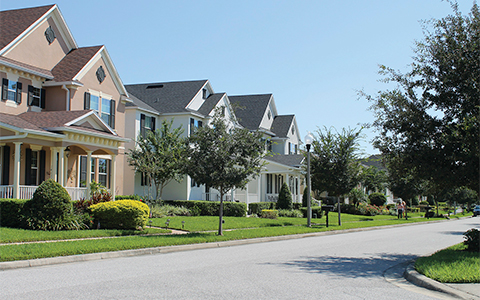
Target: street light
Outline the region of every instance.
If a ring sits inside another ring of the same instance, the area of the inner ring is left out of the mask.
[[[311,228],[311,218],[312,214],[311,207],[311,190],[310,169],[310,151],[311,145],[313,141],[313,137],[311,133],[309,131],[308,133],[305,137],[305,140],[307,152],[307,226]]]

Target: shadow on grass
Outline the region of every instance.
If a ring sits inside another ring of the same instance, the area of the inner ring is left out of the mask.
[[[295,269],[300,272],[320,273],[339,277],[352,278],[373,278],[382,277],[385,270],[397,264],[417,258],[415,255],[399,254],[375,254],[375,256],[366,258],[350,257],[323,256],[313,257],[306,257],[303,259],[286,262],[279,265]]]

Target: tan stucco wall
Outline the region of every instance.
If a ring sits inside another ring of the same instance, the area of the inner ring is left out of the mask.
[[[21,41],[18,45],[5,55],[5,57],[38,67],[45,69],[50,70],[71,50],[67,48],[51,17],[43,22],[34,30]],[[56,34],[56,38],[50,45],[45,36],[45,30],[51,25]]]

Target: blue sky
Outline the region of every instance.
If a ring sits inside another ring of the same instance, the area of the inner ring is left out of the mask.
[[[122,79],[125,84],[151,82],[209,79],[215,91],[235,95],[273,93],[279,114],[295,114],[302,137],[319,127],[360,128],[360,124],[371,122],[373,118],[367,101],[357,97],[358,89],[373,94],[388,87],[379,81],[378,65],[382,64],[404,72],[412,61],[414,41],[423,38],[421,20],[437,19],[453,13],[449,3],[441,0],[352,0],[336,1],[318,0],[282,1],[260,0],[224,1],[140,0],[136,1],[58,0],[57,4],[79,46],[105,45]],[[13,1],[0,0],[0,10],[53,4],[49,1],[17,0]],[[361,144],[366,154],[378,153],[369,143],[376,133],[364,129],[365,139]],[[474,0],[458,0],[460,10],[467,15]]]

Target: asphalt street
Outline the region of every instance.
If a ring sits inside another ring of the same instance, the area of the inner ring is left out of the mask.
[[[413,289],[405,288],[386,279],[385,272],[419,256],[427,255],[438,250],[463,241],[463,232],[474,227],[480,227],[480,217],[434,223],[411,225],[391,228],[347,233],[228,247],[129,257],[0,271],[0,299],[348,299],[437,299],[434,293],[419,293]]]

